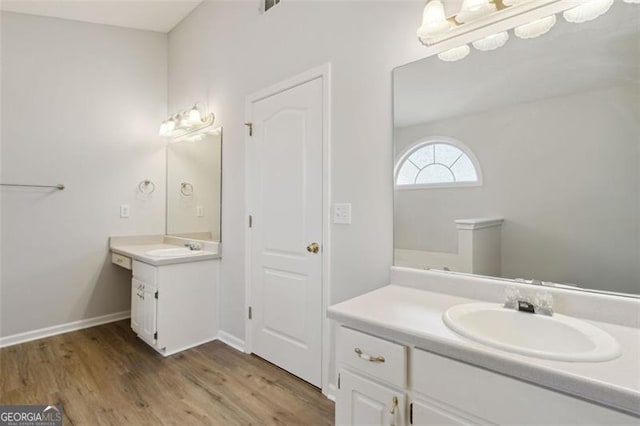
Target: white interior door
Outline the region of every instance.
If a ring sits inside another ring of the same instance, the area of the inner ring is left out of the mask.
[[[249,105],[253,131],[248,148],[250,171],[248,175],[249,211],[252,218],[250,253],[251,347],[253,352],[316,386],[321,386],[322,354],[322,234],[323,84],[322,77],[310,81],[253,102]]]

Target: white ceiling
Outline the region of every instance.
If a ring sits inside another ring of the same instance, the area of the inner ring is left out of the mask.
[[[167,33],[173,29],[180,21],[202,2],[202,0],[0,0],[0,10],[102,24]]]

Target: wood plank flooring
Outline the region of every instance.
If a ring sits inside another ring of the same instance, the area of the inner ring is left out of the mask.
[[[0,404],[63,404],[64,425],[232,425],[266,424],[334,425],[334,404],[323,396],[318,389],[256,356],[244,354],[220,342],[212,342],[167,358],[161,356],[136,337],[126,320],[0,349]]]

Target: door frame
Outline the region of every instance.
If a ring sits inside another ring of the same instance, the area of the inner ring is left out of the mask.
[[[321,279],[322,291],[322,315],[321,322],[322,336],[321,377],[322,391],[326,396],[330,396],[330,373],[329,369],[330,355],[330,322],[326,315],[330,297],[330,278],[331,228],[331,170],[330,166],[331,160],[331,63],[324,64],[299,74],[247,96],[245,100],[245,123],[252,123],[252,104],[256,102],[319,78],[322,79],[322,128],[323,132],[322,143],[322,254],[322,275]],[[245,217],[245,289],[245,353],[252,353],[252,327],[248,315],[248,308],[252,306],[251,291],[252,284],[251,277],[251,268],[252,264],[251,251],[252,242],[251,233],[248,228],[248,218],[252,210],[250,195],[250,190],[252,174],[249,152],[251,137],[247,128],[245,136]]]

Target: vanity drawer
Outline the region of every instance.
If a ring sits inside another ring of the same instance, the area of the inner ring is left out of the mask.
[[[423,395],[431,399],[445,403],[461,413],[483,419],[483,423],[508,424],[584,424],[588,420],[588,424],[638,424],[638,419],[624,413],[577,398],[465,363],[418,349],[412,349],[410,370],[412,391]]]
[[[114,253],[112,253],[112,263],[113,263],[126,269],[131,270],[132,268],[132,259],[126,256],[120,254]]]
[[[344,327],[339,328],[337,342],[337,362],[361,371],[371,376],[402,388],[406,386],[407,366],[407,350],[405,346]]]
[[[157,267],[150,265],[134,260],[133,263],[133,277],[145,283],[150,284],[157,284]]]

